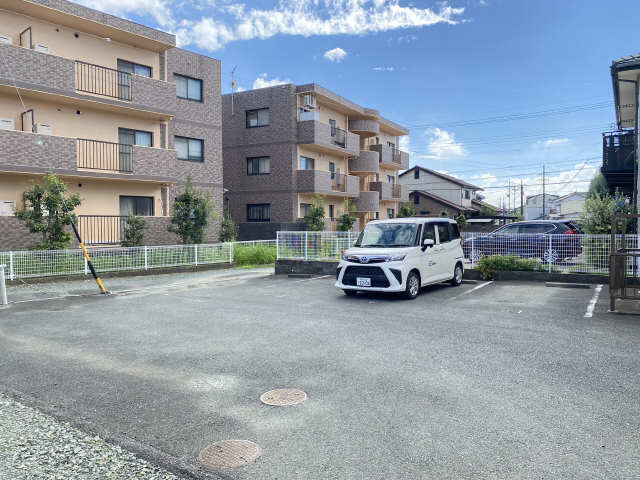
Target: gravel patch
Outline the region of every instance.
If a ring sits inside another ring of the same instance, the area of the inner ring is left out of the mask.
[[[90,436],[37,410],[19,403],[0,394],[0,479],[15,480],[37,479],[58,480],[80,479],[84,480],[113,479],[180,480],[178,477],[141,459],[119,447],[106,442],[97,436]]]

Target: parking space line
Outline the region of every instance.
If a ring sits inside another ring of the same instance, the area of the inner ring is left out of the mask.
[[[602,284],[598,284],[596,288],[593,296],[589,302],[586,312],[584,315],[584,318],[589,318],[593,317],[593,313],[601,292],[603,287],[603,285]]]
[[[493,283],[493,279],[492,281],[488,281],[479,285],[478,285],[471,289],[466,291],[459,295],[455,296],[450,299],[450,301],[454,300],[460,297],[471,293],[475,291],[485,287]]]

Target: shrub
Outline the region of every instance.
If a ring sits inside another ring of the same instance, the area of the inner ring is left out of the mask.
[[[311,206],[308,213],[304,217],[304,221],[306,225],[307,230],[312,231],[323,231],[325,228],[324,223],[324,219],[325,211],[323,206],[324,198],[322,195],[315,195]]]
[[[483,279],[493,279],[496,271],[548,271],[548,266],[541,263],[536,259],[529,259],[511,255],[496,255],[487,257],[485,256],[481,257],[476,266],[480,272]]]
[[[229,216],[225,216],[221,223],[221,229],[219,238],[220,242],[232,242],[236,240],[237,236],[237,227],[233,221]]]
[[[463,230],[465,229],[467,225],[467,221],[465,216],[463,213],[459,213],[461,214],[454,219],[456,220],[459,230]]]
[[[214,209],[214,203],[209,195],[196,189],[192,184],[191,177],[187,177],[184,191],[177,197],[172,209],[173,213],[168,231],[177,234],[180,238],[183,244],[198,244],[203,243],[205,230],[208,225],[211,218],[215,218]]]
[[[397,218],[404,218],[411,217],[415,216],[416,213],[414,209],[407,203],[402,203],[400,206],[397,214]]]
[[[133,215],[130,214],[126,219],[124,227],[122,246],[127,247],[133,247],[143,245],[144,230],[146,227],[146,221],[142,217]]]
[[[276,257],[276,246],[265,246],[257,244],[255,247],[251,246],[235,245],[233,255],[235,265],[256,265],[271,264],[275,263]]]

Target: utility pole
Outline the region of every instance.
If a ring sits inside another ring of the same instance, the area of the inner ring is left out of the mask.
[[[235,115],[234,106],[234,96],[235,84],[234,77],[237,66],[234,66],[231,73],[231,108],[232,116]]]
[[[523,182],[521,178],[520,187],[520,214],[524,219],[523,200]]]
[[[511,209],[511,186],[510,177],[508,180],[508,191],[507,195],[508,199],[508,206],[509,212]]]
[[[542,206],[543,204],[542,213],[542,218],[544,221],[545,217],[546,199],[545,196],[545,166],[543,163],[542,182]]]

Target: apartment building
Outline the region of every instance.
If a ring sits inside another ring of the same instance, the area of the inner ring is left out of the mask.
[[[146,244],[176,243],[176,237],[167,232],[172,203],[189,175],[197,187],[210,192],[220,214],[222,210],[222,170],[220,61],[175,48],[175,36],[63,0],[8,0],[1,3],[0,16],[0,248],[20,248],[30,243],[28,232],[13,215],[14,206],[20,206],[22,193],[32,180],[49,171],[63,178],[71,192],[80,193],[83,202],[78,209],[80,232],[89,244],[116,244],[120,242],[122,218],[131,213],[147,217]],[[208,229],[207,240],[217,240],[219,221]]]
[[[354,231],[373,219],[395,217],[399,203],[408,201],[407,189],[398,184],[398,171],[408,168],[408,153],[398,150],[399,138],[409,133],[407,129],[381,116],[378,111],[360,106],[316,84],[297,85],[286,84],[272,87],[224,95],[222,100],[223,110],[223,141],[225,180],[225,201],[232,218],[239,226],[241,239],[273,238],[277,230],[304,229],[302,221],[317,194],[323,195],[326,230],[335,230],[338,217],[345,212],[345,204],[349,202],[357,219]]]

